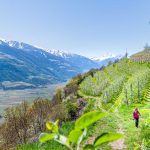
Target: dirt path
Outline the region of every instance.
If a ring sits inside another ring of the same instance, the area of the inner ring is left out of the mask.
[[[116,141],[112,142],[109,144],[112,148],[112,149],[117,150],[122,150],[127,148],[127,147],[124,143],[124,138],[123,138],[121,139],[120,139]],[[117,133],[121,133],[124,134],[123,128],[122,127],[118,129],[117,132]]]
[[[127,148],[127,147],[124,143],[124,138],[120,139],[116,141],[112,142],[109,144],[112,148],[114,150],[122,150]],[[89,137],[87,141],[87,144],[93,144],[93,143],[95,139],[94,135],[93,137]],[[118,133],[124,134],[124,131],[122,127],[121,127],[117,130],[117,134]]]
[[[89,137],[86,143],[87,144],[93,144],[95,139],[95,136],[91,137]]]
[[[120,139],[116,141],[112,142],[109,144],[112,148],[114,150],[122,150],[127,148],[128,147],[124,144],[125,140],[123,137],[122,139]],[[117,120],[118,128],[116,131],[118,133],[125,134],[124,131],[124,129],[122,123],[123,121],[120,115],[119,114],[118,110],[114,113],[116,113]]]

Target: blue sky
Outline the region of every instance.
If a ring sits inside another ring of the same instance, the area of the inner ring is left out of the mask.
[[[31,44],[39,46],[44,48],[64,50],[69,52],[81,54],[90,57],[98,57],[104,54],[109,52],[115,54],[125,53],[126,49],[130,54],[142,50],[145,44],[150,42],[150,1],[148,0],[0,0],[0,37],[7,39],[21,41]]]

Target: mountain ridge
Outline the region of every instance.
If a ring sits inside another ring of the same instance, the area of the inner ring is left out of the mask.
[[[12,41],[0,40],[0,65],[1,69],[0,76],[0,87],[4,89],[8,89],[7,88],[3,82],[8,81],[15,82],[19,83],[20,81],[22,85],[22,82],[31,84],[30,88],[31,87],[35,87],[47,84],[53,84],[66,81],[72,77],[78,74],[86,71],[92,68],[97,68],[99,64],[97,64],[91,60],[83,56],[75,55],[68,55],[67,59],[66,57],[57,56],[42,49],[22,42]]]

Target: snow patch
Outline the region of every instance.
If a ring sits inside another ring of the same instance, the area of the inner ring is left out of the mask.
[[[45,51],[54,55],[57,56],[65,58],[74,56],[75,54],[70,53],[66,51],[56,50],[54,49],[50,50],[49,49],[45,50]]]
[[[110,58],[114,58],[118,59],[122,58],[122,55],[116,55],[109,53],[107,53],[99,57],[95,57],[91,58],[91,60],[96,61],[102,61]]]
[[[4,42],[8,42],[6,40],[0,37],[0,41]]]

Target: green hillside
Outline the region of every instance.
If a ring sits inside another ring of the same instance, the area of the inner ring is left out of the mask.
[[[108,148],[107,147],[103,149],[120,149],[133,149],[137,146],[139,150],[143,143],[143,147],[150,144],[145,143],[150,141],[150,130],[149,126],[145,123],[148,118],[149,120],[150,111],[150,69],[149,64],[145,63],[141,64],[134,62],[129,59],[122,59],[119,63],[111,65],[107,67],[101,71],[97,71],[93,76],[89,76],[80,84],[78,94],[92,101],[93,105],[93,109],[102,109],[106,111],[110,112],[110,116],[108,120],[107,119],[103,122],[99,122],[95,129],[93,133],[95,134],[99,134],[99,128],[102,128],[103,131],[114,131],[124,133],[125,137],[123,141],[122,146],[117,143]],[[134,126],[134,122],[132,118],[132,113],[136,106],[141,112],[140,128],[136,129]],[[148,111],[149,114],[144,113],[144,110]],[[144,148],[148,150],[148,147]]]
[[[60,133],[68,137],[69,132],[74,128],[74,124],[75,120],[83,114],[91,111],[95,110],[108,113],[107,117],[100,120],[88,128],[88,132],[86,138],[83,140],[82,145],[89,144],[93,143],[97,136],[105,132],[112,133],[120,133],[124,135],[124,138],[110,143],[102,145],[101,149],[108,150],[114,149],[133,150],[133,149],[138,150],[142,149],[146,150],[150,149],[150,49],[145,49],[144,51],[134,55],[129,58],[124,58],[117,62],[106,67],[101,68],[96,70],[92,70],[82,75],[79,75],[74,78],[62,89],[57,91],[51,102],[54,111],[47,111],[46,107],[48,107],[47,103],[44,107],[44,109],[49,117],[50,118],[45,117],[45,120],[54,119],[54,120],[59,119],[61,124],[60,125]],[[18,140],[14,146],[18,145],[16,149],[19,150],[24,150],[39,149],[46,150],[50,149],[57,150],[66,150],[67,148],[56,142],[52,140],[49,142],[42,145],[38,142],[19,146]],[[139,128],[136,128],[132,115],[133,111],[137,106],[141,114]],[[29,107],[30,111],[35,105]],[[27,127],[29,132],[32,128]],[[42,132],[46,130],[45,127],[42,131]],[[40,134],[33,134],[34,136]],[[29,122],[29,123],[31,127],[31,122]],[[93,148],[87,148],[90,150]],[[64,116],[64,111],[66,113]]]

